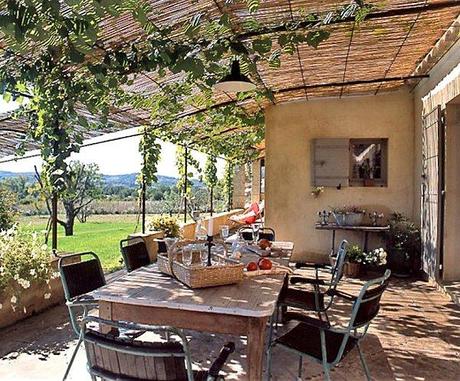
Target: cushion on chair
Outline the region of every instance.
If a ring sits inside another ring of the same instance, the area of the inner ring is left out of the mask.
[[[277,339],[275,342],[313,357],[322,362],[322,355],[320,333],[320,328],[300,322],[296,327]],[[343,334],[325,330],[325,334],[327,354],[327,362],[331,363],[335,360],[337,356],[344,337]],[[349,337],[342,356],[343,359],[357,343],[357,338]]]
[[[315,293],[310,291],[297,289],[293,288],[289,288],[284,290],[280,299],[280,303],[285,305],[302,309],[312,310],[316,310],[315,299]],[[324,308],[324,295],[320,293],[318,295],[319,308],[322,309]]]

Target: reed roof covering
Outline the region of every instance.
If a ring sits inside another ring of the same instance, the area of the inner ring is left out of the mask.
[[[230,103],[237,103],[249,112],[275,104],[299,100],[308,100],[321,97],[338,97],[360,94],[376,94],[399,89],[403,86],[415,85],[420,77],[409,79],[415,75],[422,76],[427,74],[436,61],[431,60],[431,65],[424,65],[421,72],[419,65],[460,15],[460,1],[444,0],[384,0],[370,0],[377,7],[357,26],[352,18],[328,26],[331,36],[316,49],[306,45],[300,45],[292,55],[282,54],[280,68],[270,68],[266,62],[257,63],[258,78],[252,78],[259,87],[265,87],[273,91],[275,99],[259,104],[252,100],[237,102],[231,94],[215,93],[213,108]],[[243,43],[251,41],[262,34],[272,36],[274,46],[284,21],[295,20],[301,8],[313,13],[330,10],[349,1],[283,0],[263,0],[255,16],[264,28],[255,32],[245,26],[250,16],[243,5],[222,0],[149,0],[155,12],[149,16],[156,25],[176,25],[177,32],[173,37],[180,39],[184,23],[201,10],[209,17],[220,17],[224,11],[230,15],[232,31]],[[129,14],[104,20],[102,38],[99,45],[103,50],[145,38],[144,34]],[[19,120],[14,121],[7,118],[0,119],[0,157],[12,154],[27,127]],[[111,119],[119,129],[147,125],[150,120],[150,111],[127,108],[113,110]],[[154,73],[146,73],[137,76],[128,90],[136,93],[151,94],[160,91],[161,82],[176,81],[178,74],[172,74],[160,80]],[[190,105],[178,118],[203,111]],[[107,131],[95,131],[87,136],[93,136]]]

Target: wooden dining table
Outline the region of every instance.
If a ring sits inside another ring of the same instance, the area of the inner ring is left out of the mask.
[[[171,277],[161,273],[156,265],[152,264],[122,276],[111,283],[89,294],[99,301],[99,314],[102,319],[129,321],[148,324],[168,325],[180,328],[215,333],[247,336],[247,366],[246,373],[249,381],[262,379],[265,332],[267,323],[274,312],[283,284],[285,275],[267,275],[259,277],[246,277],[239,284],[199,289],[191,289]]]

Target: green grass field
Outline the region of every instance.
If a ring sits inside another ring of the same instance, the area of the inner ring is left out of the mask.
[[[119,241],[135,231],[137,215],[99,215],[89,217],[86,223],[75,222],[74,236],[65,237],[63,228],[59,225],[58,236],[58,250],[62,252],[70,252],[93,251],[100,257],[103,267],[105,271],[113,271],[122,267],[120,263]],[[44,233],[47,221],[47,217],[37,217],[22,217],[19,223],[20,228],[26,231],[34,231]],[[138,231],[141,229],[139,225]]]

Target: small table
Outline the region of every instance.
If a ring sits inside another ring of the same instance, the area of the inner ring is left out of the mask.
[[[99,317],[109,320],[121,320],[149,324],[169,325],[179,328],[215,333],[241,335],[248,336],[247,373],[248,380],[262,380],[264,344],[266,324],[274,311],[284,283],[284,275],[277,275],[252,278],[246,278],[238,284],[200,289],[191,289],[169,276],[162,274],[155,264],[136,270],[89,294],[99,301]]]
[[[334,224],[322,225],[318,223],[315,225],[315,229],[320,230],[327,230],[332,231],[332,252],[335,253],[335,236],[336,230],[342,230],[349,231],[362,232],[364,236],[363,247],[365,248],[363,249],[366,253],[368,250],[368,237],[369,233],[383,233],[390,230],[390,225],[382,226],[367,226],[363,225],[359,226],[345,226]]]

